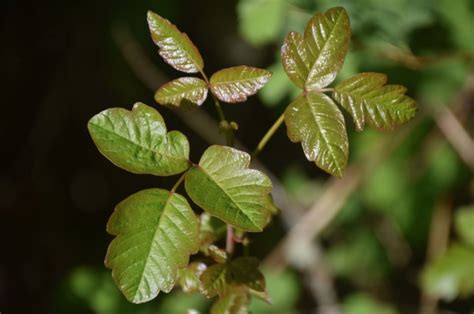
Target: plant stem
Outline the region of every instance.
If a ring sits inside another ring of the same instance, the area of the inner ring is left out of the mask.
[[[226,247],[226,252],[229,254],[233,254],[235,245],[234,240],[234,232],[233,228],[231,224],[227,224]],[[223,110],[221,105],[219,101],[215,95],[211,93],[212,98],[217,112],[219,117],[220,123],[219,127],[221,127],[224,122],[229,123],[226,118]],[[234,137],[233,131],[229,126],[223,130],[226,142],[226,145],[232,147],[234,143]],[[209,79],[206,74],[202,71],[200,71],[201,75],[208,85],[210,85]]]
[[[171,193],[175,193],[176,190],[183,181],[187,172],[187,171],[183,173],[174,185],[171,190]]]
[[[232,225],[228,224],[227,223],[227,227],[226,244],[226,252],[229,254],[233,254],[234,250],[234,231]]]
[[[284,120],[284,114],[283,112],[280,116],[270,128],[267,132],[262,138],[255,149],[252,154],[252,158],[256,157],[263,149],[267,143],[274,134],[279,127],[280,127]]]

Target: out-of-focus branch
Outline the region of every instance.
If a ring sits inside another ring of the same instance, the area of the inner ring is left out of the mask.
[[[440,200],[435,208],[431,222],[426,257],[427,262],[429,262],[444,254],[447,248],[449,240],[449,236],[451,221],[451,203],[448,199],[444,198]],[[436,296],[430,295],[425,292],[423,292],[421,296],[420,305],[420,314],[433,314],[437,313],[437,307],[438,299]]]
[[[474,142],[468,133],[450,109],[446,107],[441,107],[438,111],[434,116],[435,121],[438,127],[447,140],[465,163],[473,172],[474,170]]]
[[[444,53],[428,56],[417,56],[409,51],[393,46],[393,47],[381,50],[375,52],[375,54],[383,58],[400,64],[408,68],[416,70],[422,69],[444,61],[451,60],[463,60],[467,62],[474,62],[474,54],[466,52],[452,52]]]
[[[362,176],[368,176],[390,153],[395,148],[406,138],[419,119],[418,119],[396,133],[395,137],[387,138],[366,153],[365,157],[359,162],[348,168],[342,179],[335,178],[331,178],[327,184],[323,193],[310,209],[299,220],[275,249],[267,258],[265,263],[269,265],[285,265],[288,261],[288,256],[291,262],[295,262],[292,258],[295,252],[305,250],[313,240],[334,218],[339,212],[351,194],[355,192],[362,182]]]

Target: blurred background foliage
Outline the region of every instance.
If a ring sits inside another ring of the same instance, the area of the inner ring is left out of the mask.
[[[184,313],[190,309],[206,313],[212,302],[198,295],[187,295],[177,291],[142,305],[131,305],[120,295],[102,261],[110,238],[105,232],[105,224],[115,204],[133,192],[152,186],[171,186],[173,179],[133,176],[117,169],[99,156],[86,132],[86,122],[94,113],[112,106],[130,107],[137,100],[153,105],[153,90],[178,74],[161,62],[149,37],[145,19],[146,10],[150,9],[170,19],[189,35],[202,52],[209,73],[222,67],[245,63],[270,69],[275,75],[257,97],[242,105],[228,105],[223,109],[241,125],[237,136],[246,147],[253,147],[296,93],[280,65],[279,48],[288,31],[302,31],[306,22],[314,12],[341,5],[346,8],[351,18],[353,33],[351,49],[338,79],[344,79],[363,70],[388,73],[390,83],[408,86],[408,94],[418,100],[420,109],[416,119],[397,131],[384,133],[372,130],[356,133],[347,118],[351,149],[351,164],[362,173],[360,183],[348,197],[336,218],[316,239],[329,288],[336,295],[332,300],[337,311],[346,314],[436,313],[436,305],[442,313],[469,313],[474,311],[474,196],[472,136],[474,132],[474,2],[470,0],[280,0],[198,1],[141,1],[95,1],[34,3],[7,1],[1,13],[3,41],[1,50],[4,109],[0,126],[4,167],[0,177],[0,233],[3,245],[0,267],[0,312],[10,313]],[[252,236],[250,253],[263,259],[278,246],[288,228],[317,202],[328,186],[328,176],[306,161],[298,146],[288,142],[283,126],[269,144],[259,160],[281,180],[292,208],[283,208],[283,213],[264,233]],[[284,263],[283,269],[266,264],[267,285],[274,305],[252,300],[251,313],[313,313],[317,308],[322,314],[321,299],[312,287],[324,279],[307,269]],[[208,139],[195,131],[189,121],[165,109],[160,109],[171,129],[182,129],[192,143],[194,160],[205,149]],[[458,120],[442,120],[447,108]],[[470,145],[464,150],[462,136],[471,135]],[[203,112],[213,116],[212,107],[204,105]],[[201,122],[200,129],[211,127]],[[368,162],[376,156],[378,163]]]

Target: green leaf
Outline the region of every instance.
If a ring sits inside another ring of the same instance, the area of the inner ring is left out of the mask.
[[[272,205],[268,196],[272,188],[271,180],[260,171],[248,168],[250,161],[250,154],[228,147],[215,145],[208,148],[202,156],[200,162],[187,172],[185,180],[185,188],[188,194],[195,203],[210,214],[217,217],[234,226],[248,232],[261,232],[268,222],[271,214]]]
[[[115,236],[108,249],[105,261],[106,266],[112,269],[112,275],[119,288],[129,301],[136,303],[142,303],[150,300],[157,296],[159,291],[170,292],[177,280],[177,271],[188,264],[190,254],[196,253],[199,247],[198,234],[198,220],[185,198],[178,194],[160,189],[149,189],[135,193],[117,205],[107,225],[107,232]]]
[[[455,216],[455,225],[456,231],[460,238],[467,244],[474,247],[474,205],[470,205],[472,206],[464,207],[456,211]]]
[[[385,85],[387,78],[384,74],[367,72],[358,74],[338,84],[335,88],[333,95],[336,100],[350,113],[354,120],[357,130],[363,130],[365,123],[377,129],[391,129],[413,118],[416,113],[416,102],[411,98],[405,95],[406,88],[399,85]]]
[[[207,267],[207,265],[201,262],[194,262],[189,264],[186,268],[178,269],[178,283],[184,292],[188,293],[197,292],[201,292],[201,284],[200,277]]]
[[[314,90],[322,88],[330,84],[335,78],[342,65],[350,43],[351,31],[349,18],[344,8],[339,7],[329,9],[325,14],[317,13],[311,18],[306,27],[304,33],[304,39],[311,66],[305,85],[307,90]]]
[[[258,269],[259,262],[258,259],[251,257],[239,257],[226,264],[216,264],[209,267],[201,276],[201,280],[203,288],[203,293],[210,298],[218,295],[222,298],[231,293],[237,288],[244,288],[260,292],[265,292],[265,280],[263,274]]]
[[[249,312],[247,307],[249,303],[249,298],[247,293],[242,289],[235,289],[231,293],[224,297],[219,299],[215,302],[211,308],[210,313],[213,314],[248,314]]]
[[[186,34],[179,31],[177,27],[168,20],[148,10],[147,18],[149,29],[154,43],[160,48],[159,53],[164,60],[174,68],[185,73],[196,73],[202,71],[204,65],[203,60],[198,50]]]
[[[292,142],[302,142],[302,147],[307,159],[315,162],[317,166],[330,174],[341,177],[347,164],[348,156],[348,140],[343,116],[331,98],[323,94],[314,92],[311,92],[306,95],[302,94],[289,105],[284,113],[288,136]]]
[[[178,108],[186,110],[193,109],[197,106],[200,106],[205,100],[207,96],[208,90],[206,82],[196,77],[182,77],[169,82],[158,89],[155,94],[155,99],[159,104],[171,107],[172,108]]]
[[[424,270],[422,280],[424,289],[430,293],[439,296],[447,301],[452,300],[459,296],[466,297],[474,294],[474,250],[459,244],[453,244],[448,250],[445,255],[440,257],[432,263]]]
[[[268,82],[272,74],[267,70],[246,66],[235,66],[237,67],[226,68],[218,71],[211,76],[210,81],[210,89],[217,98],[224,102],[231,103],[243,102],[247,100],[247,97],[253,95]]]
[[[167,176],[180,173],[189,168],[189,144],[187,139],[181,132],[173,131],[168,133],[162,116],[154,109],[141,103],[136,103],[131,111],[121,108],[114,108],[108,109],[94,116],[88,123],[88,128],[92,138],[100,152],[115,165],[130,172],[138,174],[149,174],[161,176]]]
[[[303,36],[299,33],[295,32],[290,32],[287,36],[283,45],[281,49],[281,56],[283,67],[288,76],[293,83],[299,88],[304,89],[307,78],[312,65],[313,60],[310,60],[305,44],[303,40]]]
[[[284,68],[290,78],[298,87],[303,88],[308,91],[316,91],[330,84],[335,78],[342,65],[349,46],[351,32],[349,18],[346,12],[343,8],[338,7],[329,10],[323,14],[317,13],[310,19],[306,26],[303,36],[298,33],[293,32],[289,33],[282,48],[282,60]]]

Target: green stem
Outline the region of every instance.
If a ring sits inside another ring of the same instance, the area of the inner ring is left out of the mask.
[[[227,121],[225,117],[225,115],[219,101],[218,101],[217,97],[212,94],[212,99],[213,99],[216,110],[217,111],[219,116],[220,122]]]
[[[174,185],[171,190],[171,193],[175,193],[176,190],[183,181],[187,172],[187,171],[183,173],[178,180]]]
[[[280,127],[284,120],[284,114],[281,114],[280,116],[270,128],[267,132],[262,138],[255,149],[252,154],[252,158],[256,157],[263,149],[267,143],[274,134],[279,127]]]

